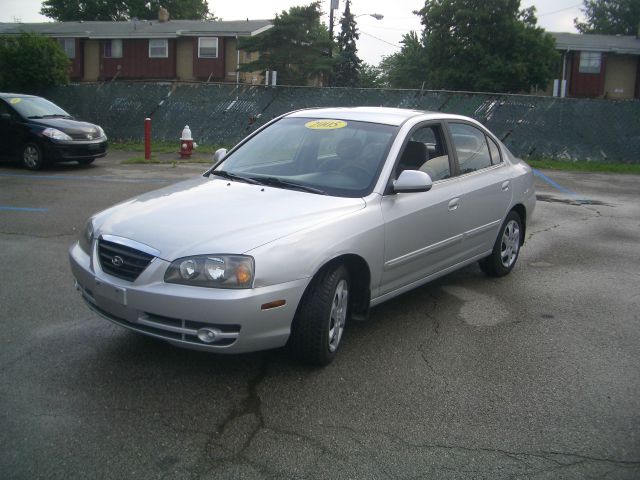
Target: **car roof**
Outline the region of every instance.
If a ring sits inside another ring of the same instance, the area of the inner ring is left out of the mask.
[[[420,117],[424,117],[424,120],[449,118],[454,119],[466,118],[457,115],[453,115],[437,112],[398,108],[382,107],[341,107],[339,108],[317,108],[298,110],[286,115],[287,117],[300,118],[336,119],[376,123],[399,126],[411,118]]]

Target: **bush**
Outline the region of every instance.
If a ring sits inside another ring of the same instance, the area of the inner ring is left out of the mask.
[[[0,90],[16,92],[36,92],[46,87],[68,83],[69,77],[69,60],[60,46],[55,40],[36,34],[22,33],[16,37],[8,36],[0,37]]]

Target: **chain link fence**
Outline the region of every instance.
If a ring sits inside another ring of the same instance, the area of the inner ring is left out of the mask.
[[[150,116],[153,121],[153,139],[177,143],[184,125],[189,125],[197,143],[231,146],[259,126],[288,111],[312,107],[381,106],[437,111],[466,115],[476,119],[488,127],[517,155],[523,158],[549,158],[579,161],[597,161],[640,164],[640,100],[583,99],[436,91],[375,89],[295,87],[274,87],[202,83],[160,83],[114,82],[102,84],[75,84],[52,88],[42,94],[81,119],[100,124],[112,140],[143,140],[143,119]]]

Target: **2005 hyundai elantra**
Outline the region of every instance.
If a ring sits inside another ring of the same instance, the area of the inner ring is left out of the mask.
[[[515,265],[536,202],[532,171],[477,121],[462,116],[400,109],[362,107],[302,110],[283,115],[256,131],[228,152],[220,149],[214,156],[214,165],[203,176],[138,196],[90,217],[79,241],[70,247],[71,268],[78,288],[90,309],[116,324],[184,347],[232,353],[288,346],[298,359],[323,366],[334,359],[348,319],[365,319],[370,307],[478,260],[483,271],[492,276],[507,275]]]

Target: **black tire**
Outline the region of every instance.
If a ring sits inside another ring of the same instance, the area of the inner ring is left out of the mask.
[[[318,366],[324,366],[332,362],[338,351],[345,325],[348,319],[350,307],[349,290],[349,273],[344,265],[336,265],[322,270],[312,281],[302,299],[292,325],[291,333],[288,345],[290,352],[297,358],[306,363]]]
[[[506,275],[511,272],[516,263],[522,242],[521,236],[523,232],[521,219],[518,213],[512,210],[507,216],[501,227],[493,248],[491,255],[479,261],[480,267],[485,274],[494,277],[501,277]]]
[[[79,165],[86,166],[87,166],[93,163],[95,159],[93,158],[88,158],[86,159],[82,159],[78,160]]]
[[[42,169],[45,165],[45,161],[43,156],[42,149],[34,142],[27,142],[22,148],[20,153],[21,155],[20,159],[25,168],[32,170],[38,170]]]

